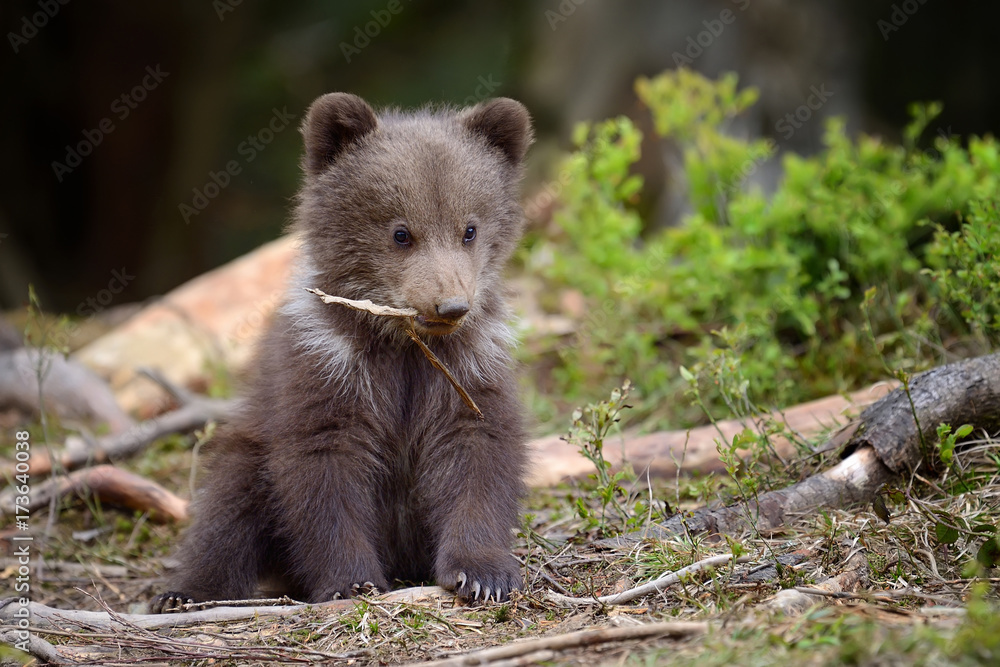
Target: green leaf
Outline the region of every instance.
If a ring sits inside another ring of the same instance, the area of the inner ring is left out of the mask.
[[[881,495],[877,495],[873,501],[873,512],[887,524],[889,524],[891,515]]]
[[[940,522],[936,524],[935,529],[936,537],[939,543],[944,544],[952,544],[956,542],[959,536],[958,530]]]
[[[969,424],[961,425],[955,432],[956,439],[964,438],[971,434],[973,430],[973,426]]]
[[[976,560],[985,567],[995,567],[1000,561],[1000,545],[995,537],[987,540],[980,548],[976,556]]]

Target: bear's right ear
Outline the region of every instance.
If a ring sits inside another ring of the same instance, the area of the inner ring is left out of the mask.
[[[509,98],[496,98],[464,110],[460,113],[459,118],[469,131],[479,136],[494,148],[498,150],[512,163],[516,165],[520,164],[533,140],[533,134],[530,115],[525,106],[519,102]]]
[[[356,95],[345,93],[330,93],[317,98],[310,107],[301,129],[304,136],[305,152],[304,166],[308,175],[315,176],[323,172],[348,146],[375,130],[377,121],[374,111],[365,101]]]

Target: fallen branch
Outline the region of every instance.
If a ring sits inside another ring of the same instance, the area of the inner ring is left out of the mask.
[[[50,643],[28,631],[26,640],[18,630],[2,628],[0,632],[0,642],[11,646],[15,646],[24,641],[27,645],[27,652],[44,663],[58,665],[69,665],[78,663],[63,655]]]
[[[45,629],[76,629],[85,628],[96,631],[115,631],[131,625],[139,628],[152,629],[178,627],[236,621],[262,617],[281,617],[303,612],[310,608],[320,607],[349,608],[354,603],[350,600],[341,600],[312,605],[261,606],[253,607],[222,607],[184,613],[162,614],[110,614],[105,611],[66,610],[53,608],[34,602],[29,603],[29,612],[34,626]],[[0,609],[0,622],[9,623],[15,620],[7,609],[20,606],[8,604]],[[9,601],[0,599],[0,606]]]
[[[150,513],[152,520],[178,522],[186,520],[188,503],[155,482],[111,465],[100,465],[53,478],[33,488],[27,507],[32,512],[48,506],[53,497],[62,498],[70,495],[89,496],[109,504]],[[0,514],[14,515],[13,496],[6,492],[0,498]]]
[[[898,388],[865,410],[844,449],[848,456],[836,466],[785,489],[765,493],[756,500],[717,509],[702,508],[689,515],[678,515],[664,523],[634,533],[598,542],[603,546],[629,545],[645,538],[662,539],[680,534],[713,533],[732,534],[748,530],[764,532],[784,525],[790,517],[814,511],[819,507],[842,507],[871,502],[882,485],[921,463],[929,452],[927,444],[935,441],[937,426],[943,422],[958,426],[967,422],[977,428],[992,429],[1000,422],[1000,353],[945,365],[917,376],[909,382],[909,392]]]
[[[567,596],[551,591],[547,591],[545,596],[547,600],[563,605],[620,605],[653,593],[658,593],[668,586],[678,583],[684,578],[711,567],[731,563],[741,563],[751,561],[750,557],[745,556],[734,559],[733,554],[725,554],[704,559],[640,586],[615,594],[597,597],[581,598]]]
[[[208,421],[222,419],[232,412],[234,401],[200,398],[177,409],[135,425],[120,433],[99,437],[89,447],[80,437],[68,438],[64,450],[58,457],[58,466],[63,470],[73,470],[87,465],[117,461],[139,453],[159,438],[176,433],[185,433],[204,426]],[[52,473],[53,463],[46,449],[34,446],[28,464],[32,476],[41,476]],[[7,463],[0,470],[0,477],[10,479],[15,473],[13,464]]]
[[[351,309],[379,316],[405,318],[409,321],[405,332],[417,345],[433,366],[443,373],[453,387],[459,394],[466,405],[476,414],[478,419],[484,419],[483,413],[465,389],[452,374],[446,366],[420,338],[413,326],[413,320],[419,313],[414,309],[410,308],[402,309],[376,304],[369,300],[353,300],[342,297],[329,295],[318,289],[306,287],[306,291],[319,296],[324,303],[341,305]]]
[[[893,477],[893,473],[882,463],[872,448],[867,447],[857,451],[836,466],[785,489],[765,493],[755,502],[741,503],[716,509],[701,508],[688,515],[678,515],[661,524],[653,524],[641,531],[599,541],[598,546],[629,545],[646,538],[663,539],[688,532],[692,534],[704,533],[737,534],[747,530],[765,532],[783,525],[790,516],[808,513],[821,506],[840,507],[858,503],[870,502],[879,488]]]
[[[316,604],[304,604],[269,606],[260,605],[261,600],[253,600],[257,606],[217,607],[187,612],[160,614],[121,614],[104,611],[67,610],[54,608],[35,602],[29,602],[29,613],[33,626],[43,629],[64,630],[86,628],[92,631],[103,631],[114,632],[130,626],[147,629],[182,627],[244,620],[262,617],[283,617],[318,608],[338,610],[349,610],[357,603],[357,599],[327,601]],[[438,601],[443,598],[455,599],[453,595],[436,586],[410,588],[393,591],[377,596],[375,600],[394,603],[417,603],[429,600]],[[14,612],[21,608],[19,604],[13,604],[18,598],[0,599],[0,622],[5,624],[16,623]]]
[[[663,637],[682,639],[706,633],[709,627],[707,622],[659,622],[627,627],[591,629],[560,635],[543,637],[480,650],[440,660],[412,664],[419,664],[425,667],[448,667],[466,665],[477,665],[524,656],[543,651],[558,651],[612,642]]]

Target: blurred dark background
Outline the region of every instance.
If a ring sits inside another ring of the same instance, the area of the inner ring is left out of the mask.
[[[284,226],[299,179],[299,123],[307,106],[317,95],[334,90],[353,91],[377,105],[414,106],[436,101],[461,105],[501,94],[523,100],[535,115],[539,140],[530,161],[526,194],[539,188],[557,151],[568,147],[569,130],[576,121],[626,113],[649,126],[632,90],[634,78],[674,67],[680,54],[692,68],[712,76],[733,69],[743,84],[761,88],[761,101],[737,131],[775,137],[781,150],[812,151],[818,148],[823,124],[812,119],[787,138],[776,124],[807,101],[813,89],[829,92],[815,116],[847,115],[850,128],[898,140],[911,100],[942,100],[946,110],[928,132],[983,135],[1000,127],[1000,50],[996,34],[1000,5],[936,0],[703,0],[614,2],[610,0],[482,1],[439,0],[289,1],[214,0],[166,2],[3,0],[0,16],[5,38],[0,59],[4,96],[0,121],[0,308],[19,308],[26,302],[28,282],[35,284],[46,309],[73,312],[84,299],[107,286],[116,270],[134,276],[118,300],[134,301],[153,296],[276,237]],[[649,181],[665,180],[669,165],[653,146],[641,163]]]

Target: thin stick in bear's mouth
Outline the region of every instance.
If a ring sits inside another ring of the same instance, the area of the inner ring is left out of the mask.
[[[421,339],[414,328],[414,320],[419,314],[417,310],[410,308],[398,308],[376,304],[369,300],[353,300],[342,297],[329,295],[318,289],[312,288],[304,288],[309,292],[319,296],[324,303],[341,305],[351,309],[369,313],[373,315],[404,318],[408,320],[405,330],[407,334],[417,345],[433,366],[442,372],[458,393],[464,402],[476,415],[479,420],[485,420],[483,413],[465,389],[451,373],[446,366]]]

